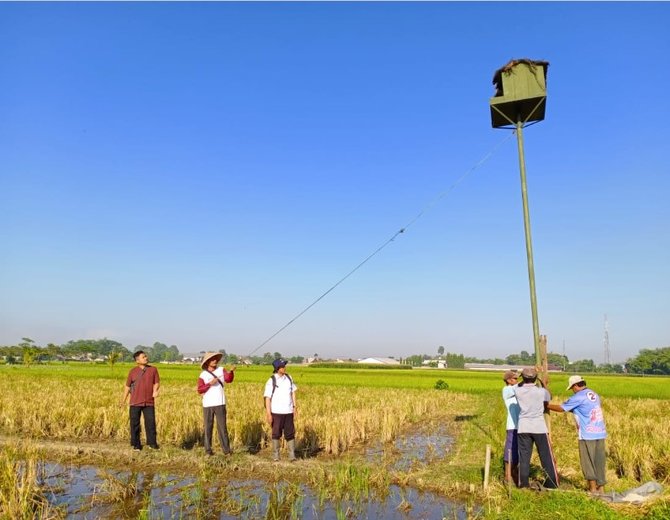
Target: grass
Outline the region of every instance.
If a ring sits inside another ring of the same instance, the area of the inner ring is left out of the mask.
[[[230,441],[238,454],[215,469],[260,478],[279,486],[270,515],[296,516],[300,503],[298,483],[306,483],[324,498],[361,500],[382,495],[391,483],[428,490],[472,505],[471,517],[508,518],[533,514],[534,518],[592,518],[668,518],[670,500],[667,491],[662,498],[644,507],[614,506],[590,499],[584,492],[572,415],[551,414],[550,423],[557,465],[563,484],[558,492],[539,493],[513,489],[511,495],[502,483],[502,448],[504,441],[505,410],[500,397],[501,374],[451,370],[396,370],[288,367],[299,389],[300,414],[297,419],[297,451],[308,459],[287,468],[269,462],[269,430],[263,419],[261,394],[264,384],[271,372],[267,367],[239,367],[233,384],[226,387]],[[128,444],[128,412],[118,404],[129,365],[56,364],[0,367],[0,435],[31,438],[47,442],[109,444],[118,454],[113,461],[93,450],[91,464],[136,467],[139,459],[119,447]],[[608,489],[621,491],[653,479],[670,485],[670,444],[666,439],[670,426],[668,378],[609,375],[584,375],[590,386],[601,394],[608,428]],[[158,435],[164,450],[150,455],[142,453],[140,470],[175,468],[203,475],[203,484],[190,490],[184,498],[185,510],[203,518],[215,507],[242,511],[241,498],[230,495],[217,501],[205,492],[211,464],[203,465],[200,443],[202,425],[201,400],[195,389],[199,367],[159,364],[162,389],[157,405]],[[39,507],[49,507],[39,486],[37,454],[24,451],[5,451],[3,463],[3,507],[18,511],[7,518],[30,518]],[[403,470],[395,469],[393,441],[419,428],[454,436],[457,440],[450,452],[423,464],[420,459]],[[100,492],[99,500],[124,502],[129,489],[108,478]],[[551,375],[550,388],[555,392],[554,403],[565,400],[568,374]],[[486,444],[492,447],[491,485],[486,491],[481,487]],[[367,459],[363,447],[377,443],[383,447],[384,455],[379,461]],[[31,381],[40,380],[41,393],[49,399],[36,399]],[[447,390],[435,390],[438,379],[449,385]],[[58,514],[58,510],[44,509],[44,518]],[[73,455],[68,460],[82,461],[82,455]],[[18,485],[18,478],[34,484]],[[540,463],[532,460],[536,472]]]

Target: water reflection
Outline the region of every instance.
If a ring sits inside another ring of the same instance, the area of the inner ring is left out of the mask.
[[[220,476],[214,481],[208,478],[185,478],[163,474],[102,470],[88,466],[78,467],[47,464],[44,483],[50,492],[49,501],[64,508],[69,519],[182,519],[186,518],[209,519],[266,519],[270,520],[307,519],[421,519],[425,520],[466,519],[467,515],[463,507],[430,493],[423,493],[413,489],[390,486],[383,496],[373,493],[355,500],[333,500],[304,485],[283,481],[273,483],[257,480],[221,480]]]

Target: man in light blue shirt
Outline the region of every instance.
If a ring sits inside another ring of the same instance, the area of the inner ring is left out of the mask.
[[[514,387],[517,383],[518,377],[516,371],[512,370],[508,370],[503,375],[503,380],[507,384],[502,390],[502,397],[507,409],[506,434],[506,439],[504,447],[503,459],[505,468],[505,481],[518,482],[518,438],[517,434],[519,411],[519,406],[516,397]]]
[[[560,405],[549,404],[549,409],[558,412],[572,412],[577,420],[578,424],[579,451],[582,471],[588,483],[590,493],[603,493],[606,480],[606,459],[605,440],[607,436],[600,398],[595,392],[589,389],[581,376],[576,375],[569,377],[568,390],[572,390],[573,396]]]

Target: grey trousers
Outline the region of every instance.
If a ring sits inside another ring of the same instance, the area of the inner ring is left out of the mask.
[[[216,416],[217,429],[219,441],[224,453],[231,453],[226,421],[226,408],[225,404],[220,406],[208,407],[203,407],[204,429],[204,448],[207,453],[212,453],[212,438],[214,419]]]
[[[605,439],[597,440],[579,440],[579,449],[581,468],[586,480],[596,481],[597,486],[604,486],[606,483],[606,458]]]

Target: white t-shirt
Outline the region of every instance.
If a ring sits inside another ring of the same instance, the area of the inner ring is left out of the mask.
[[[298,388],[287,375],[281,376],[278,374],[274,374],[276,382],[276,387],[273,395],[273,384],[271,376],[266,383],[264,393],[264,398],[271,398],[271,412],[277,414],[292,414],[294,411],[294,405],[292,395]]]
[[[218,367],[211,373],[205,369],[199,376],[207,385],[216,377],[218,377],[220,383],[210,387],[202,397],[204,408],[225,405],[224,380],[224,371],[223,367]]]

